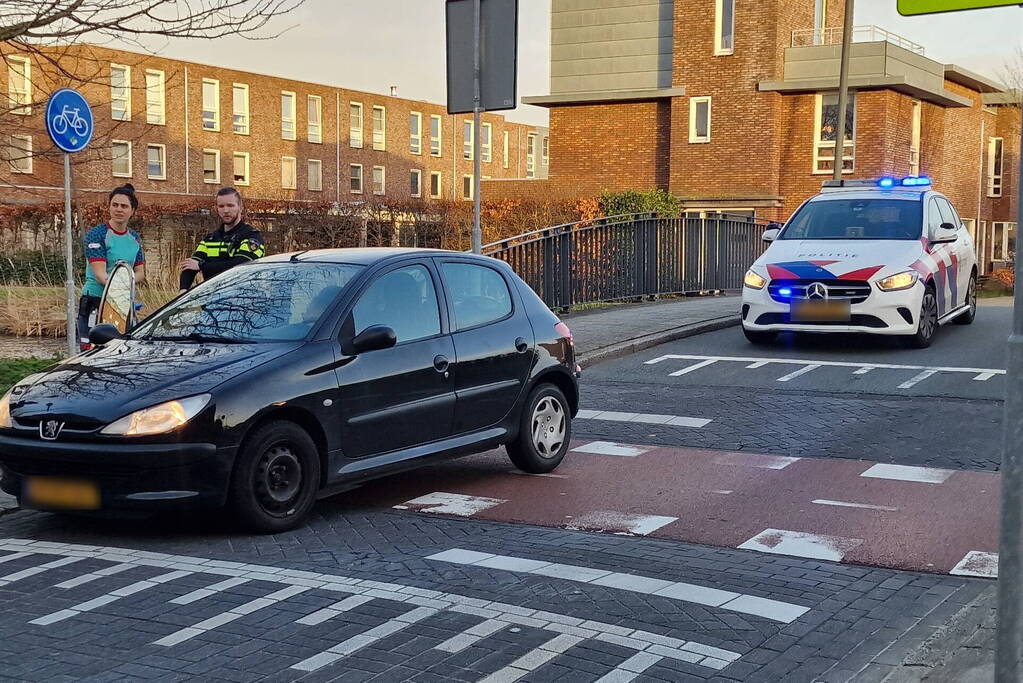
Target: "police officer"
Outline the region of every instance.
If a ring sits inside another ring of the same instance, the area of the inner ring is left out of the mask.
[[[218,229],[204,237],[190,258],[186,259],[180,263],[179,293],[184,293],[192,286],[195,276],[201,271],[205,281],[237,265],[260,258],[265,254],[265,245],[260,231],[242,221],[243,203],[240,193],[234,188],[223,188],[216,194],[216,208],[221,224]]]

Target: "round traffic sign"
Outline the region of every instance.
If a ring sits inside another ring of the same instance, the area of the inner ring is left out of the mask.
[[[56,146],[66,152],[72,153],[82,151],[91,140],[94,129],[94,121],[90,106],[80,93],[70,88],[63,88],[54,92],[47,101],[45,119],[47,131]]]

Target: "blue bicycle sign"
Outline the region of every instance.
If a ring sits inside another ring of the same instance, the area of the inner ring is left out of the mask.
[[[79,152],[85,148],[91,140],[93,132],[93,116],[89,105],[83,96],[75,90],[65,88],[55,91],[50,97],[46,105],[45,119],[47,130],[55,145],[62,150],[69,153]]]

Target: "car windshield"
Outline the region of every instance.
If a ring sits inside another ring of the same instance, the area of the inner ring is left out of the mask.
[[[363,267],[358,265],[286,262],[245,266],[233,269],[193,289],[136,327],[129,336],[133,339],[171,340],[180,341],[238,343],[299,340],[305,338],[330,305]]]
[[[918,200],[883,198],[833,199],[808,202],[790,220],[779,239],[784,240],[918,240],[922,233],[922,202]]]

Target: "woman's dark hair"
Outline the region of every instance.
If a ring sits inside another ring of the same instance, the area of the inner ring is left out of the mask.
[[[132,184],[128,183],[118,187],[111,191],[108,197],[108,203],[117,195],[123,195],[128,198],[133,210],[137,210],[139,205],[139,201],[135,193],[135,189]]]

